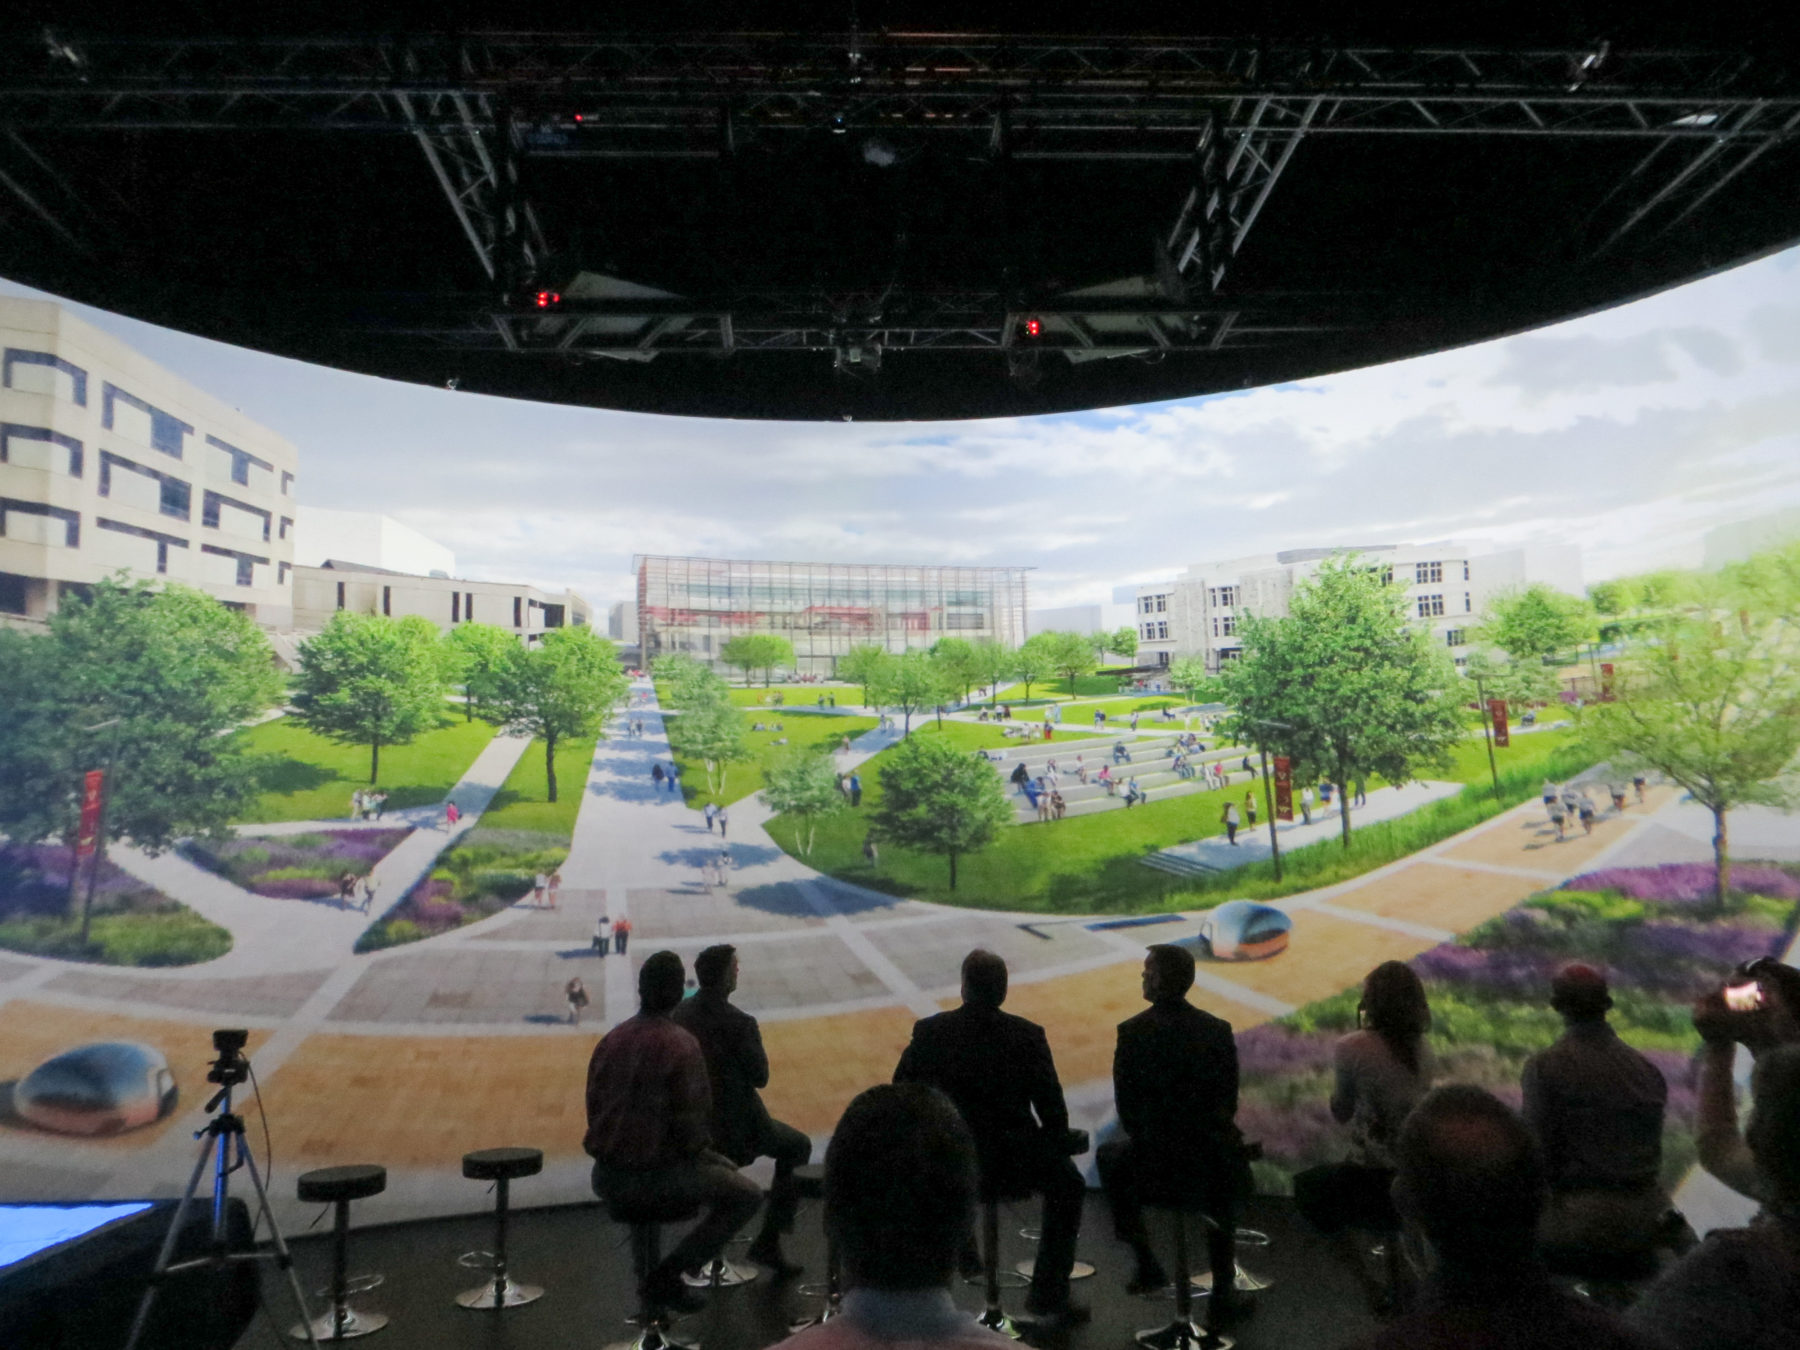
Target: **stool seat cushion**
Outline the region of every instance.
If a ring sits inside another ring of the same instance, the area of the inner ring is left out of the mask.
[[[697,1217],[700,1205],[692,1201],[683,1199],[659,1200],[632,1197],[628,1199],[620,1198],[608,1198],[605,1202],[609,1217],[618,1222],[632,1224],[681,1222]]]
[[[485,1180],[514,1179],[538,1174],[542,1170],[543,1155],[540,1149],[517,1147],[502,1147],[468,1152],[462,1158],[462,1174],[466,1179]]]
[[[798,1194],[807,1198],[823,1198],[825,1171],[823,1164],[807,1163],[793,1169],[793,1180]]]
[[[365,1164],[340,1166],[314,1170],[301,1175],[297,1182],[298,1200],[310,1203],[330,1203],[370,1197],[385,1190],[387,1177],[385,1167]]]

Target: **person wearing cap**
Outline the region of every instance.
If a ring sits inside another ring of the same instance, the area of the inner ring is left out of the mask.
[[[1647,1258],[1659,1239],[1670,1204],[1660,1185],[1663,1121],[1669,1088],[1661,1072],[1643,1055],[1621,1041],[1606,1019],[1613,1004],[1605,976],[1590,964],[1570,964],[1558,971],[1552,979],[1550,1003],[1563,1019],[1564,1033],[1554,1044],[1527,1060],[1522,1074],[1523,1114],[1543,1150],[1549,1193],[1540,1233],[1544,1253],[1552,1262]]]

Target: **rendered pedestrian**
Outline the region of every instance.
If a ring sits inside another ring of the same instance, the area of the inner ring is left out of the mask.
[[[862,782],[858,773],[853,771],[848,780],[850,796],[850,803],[853,808],[860,807],[863,791]]]
[[[719,833],[722,840],[726,837],[729,820],[728,814],[725,808],[721,807],[717,812],[715,818],[718,825]]]
[[[550,909],[554,912],[558,907],[561,882],[560,870],[552,869],[548,879],[547,895]]]
[[[597,920],[593,941],[594,949],[597,955],[603,958],[609,955],[612,937],[612,923],[607,915],[601,914]]]
[[[371,871],[361,879],[362,909],[364,913],[370,912],[377,888],[377,884]]]
[[[659,790],[663,787],[664,772],[660,762],[653,763],[652,776],[653,782],[655,790]]]
[[[713,831],[717,808],[715,803],[709,802],[703,807],[703,814],[709,834]]]
[[[1577,815],[1585,835],[1592,835],[1596,812],[1595,805],[1585,792],[1578,795],[1577,804]]]
[[[571,1025],[578,1025],[583,1011],[589,1004],[589,996],[581,979],[577,976],[570,979],[565,987],[565,996],[569,1010],[569,1020]]]
[[[349,818],[353,820],[362,819],[365,797],[363,789],[359,788],[352,791]]]
[[[672,762],[667,773],[667,785],[671,793],[677,793],[680,774],[680,767],[678,762]]]
[[[1367,804],[1366,787],[1366,779],[1360,777],[1356,780],[1353,806],[1363,806]]]
[[[863,843],[862,852],[866,862],[872,867],[878,866],[878,847],[875,835],[871,832],[866,835]]]
[[[1559,841],[1565,840],[1566,812],[1562,799],[1558,797],[1550,803],[1549,808],[1550,819],[1555,828],[1557,837]]]
[[[446,803],[445,816],[448,831],[454,831],[459,823],[461,816],[460,810],[455,801]]]
[[[1249,826],[1255,826],[1257,818],[1256,802],[1251,792],[1247,791],[1245,795],[1245,818]]]
[[[1051,796],[1052,814],[1054,819],[1059,820],[1063,819],[1066,809],[1066,802],[1060,791],[1053,790]]]
[[[1311,785],[1303,786],[1300,796],[1300,803],[1304,824],[1310,825],[1312,821],[1312,810],[1314,799],[1314,794]]]
[[[1647,778],[1645,774],[1639,773],[1633,777],[1633,785],[1637,801],[1640,805],[1645,803],[1646,797]]]
[[[622,956],[626,954],[628,941],[631,931],[631,925],[628,917],[622,917],[615,922],[613,930],[614,942],[618,954]]]
[[[347,871],[340,877],[338,885],[340,907],[348,907],[354,896],[359,877],[353,872]]]
[[[548,876],[544,871],[539,871],[534,875],[533,890],[533,906],[542,908],[545,903],[548,884]]]
[[[1239,827],[1239,822],[1235,803],[1228,801],[1224,805],[1221,816],[1221,822],[1224,826],[1228,837],[1228,844],[1236,846],[1236,834]]]
[[[374,819],[380,820],[385,812],[389,794],[385,790],[375,793]]]

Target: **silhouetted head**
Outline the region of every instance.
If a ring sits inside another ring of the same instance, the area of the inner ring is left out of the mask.
[[[682,999],[685,987],[685,969],[679,956],[672,951],[662,950],[652,954],[643,962],[638,975],[638,988],[641,1011],[651,1014],[666,1013],[676,1007]]]
[[[1008,986],[1008,971],[1003,959],[990,951],[978,948],[967,953],[961,968],[963,1002],[997,1009],[1005,1000]]]
[[[1520,1117],[1485,1089],[1459,1083],[1434,1089],[1422,1099],[1401,1128],[1397,1151],[1399,1172],[1392,1191],[1397,1208],[1424,1231],[1439,1259],[1448,1267],[1476,1275],[1519,1269],[1533,1258],[1538,1220],[1547,1194],[1544,1168],[1536,1141]]]
[[[1563,966],[1552,979],[1550,1006],[1570,1021],[1601,1021],[1613,1005],[1605,977],[1598,969],[1586,964],[1575,963]]]
[[[825,1162],[825,1226],[837,1252],[847,1285],[890,1289],[916,1289],[948,1286],[965,1237],[970,1232],[976,1195],[976,1156],[973,1136],[950,1099],[933,1087],[912,1083],[878,1085],[858,1095],[846,1108],[827,1150]]]
[[[694,958],[694,971],[700,988],[713,991],[730,992],[736,982],[734,978],[736,947],[729,944],[718,944],[704,949]]]
[[[1415,1072],[1419,1066],[1419,1043],[1432,1022],[1422,983],[1409,965],[1399,961],[1387,961],[1376,967],[1365,979],[1358,1011],[1365,1026],[1379,1035],[1402,1063]]]
[[[1184,947],[1168,944],[1156,944],[1147,949],[1143,978],[1143,996],[1152,1003],[1183,999],[1193,983],[1195,976],[1195,960],[1191,951]]]

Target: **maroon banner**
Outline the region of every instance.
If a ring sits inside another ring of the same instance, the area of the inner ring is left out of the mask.
[[[1608,702],[1614,701],[1614,663],[1607,662],[1600,665],[1601,679],[1601,701]]]
[[[1276,818],[1283,821],[1292,822],[1294,818],[1293,797],[1290,761],[1288,757],[1276,756],[1273,761],[1274,800]]]
[[[1489,710],[1493,727],[1494,745],[1499,748],[1506,748],[1510,745],[1507,702],[1497,698],[1489,700]]]
[[[84,775],[84,787],[80,820],[77,837],[76,854],[78,859],[85,859],[93,855],[97,846],[100,812],[104,788],[105,770],[91,770]]]

